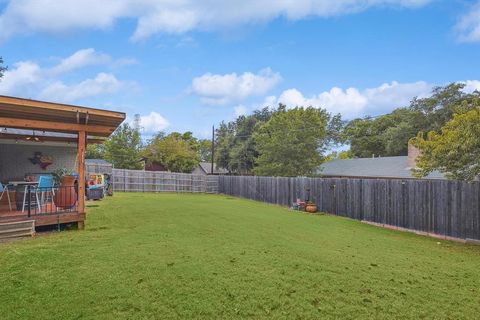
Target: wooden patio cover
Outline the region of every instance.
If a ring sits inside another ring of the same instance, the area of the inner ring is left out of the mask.
[[[7,128],[24,129],[57,132],[73,134],[77,134],[77,152],[79,181],[78,182],[78,209],[79,213],[84,213],[85,178],[84,167],[85,150],[87,142],[87,134],[93,140],[99,137],[107,137],[125,120],[125,113],[86,107],[48,102],[7,96],[0,96],[0,128]],[[70,142],[72,136],[66,137],[56,136],[55,141],[66,141]],[[8,134],[1,134],[2,130],[0,130],[0,137],[9,138]]]
[[[76,133],[80,131],[84,131],[94,136],[103,137],[107,137],[125,120],[125,113],[71,105],[62,104],[5,96],[0,96],[0,127],[39,130],[72,133]]]

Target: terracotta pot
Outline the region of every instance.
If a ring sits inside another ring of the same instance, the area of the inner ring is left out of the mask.
[[[65,209],[71,209],[76,203],[77,198],[74,185],[75,180],[75,176],[63,176],[60,181],[60,186],[55,194],[54,200],[55,204],[58,208]]]
[[[314,204],[307,204],[305,208],[305,211],[310,213],[314,213],[317,212],[317,206]]]

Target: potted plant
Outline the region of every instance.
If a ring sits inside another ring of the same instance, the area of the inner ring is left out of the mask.
[[[57,190],[54,197],[54,202],[57,207],[64,209],[68,209],[72,208],[75,204],[77,199],[75,189],[75,177],[72,172],[72,171],[65,168],[55,170],[53,173],[52,173]]]
[[[311,213],[315,213],[317,212],[317,208],[316,204],[312,201],[308,201],[306,204],[305,209],[305,211]]]

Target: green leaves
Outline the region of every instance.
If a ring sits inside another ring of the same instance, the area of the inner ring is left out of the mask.
[[[115,168],[130,169],[141,169],[142,165],[140,161],[140,155],[141,141],[139,132],[133,128],[127,123],[125,123],[116,129],[110,138],[105,142],[104,147],[105,152],[104,155],[105,159],[113,163]]]
[[[222,122],[216,132],[216,143],[215,160],[218,166],[239,174],[251,174],[253,170],[258,153],[255,140],[253,138],[254,133],[272,116],[273,112],[268,108],[255,111],[252,115],[239,117],[234,121],[226,123]]]
[[[386,156],[392,156],[407,155],[407,150],[408,142],[411,138],[416,136],[420,131],[425,132],[433,131],[438,133],[443,126],[452,118],[454,113],[460,108],[464,110],[470,110],[472,105],[472,100],[480,97],[478,92],[468,94],[463,91],[465,84],[453,83],[447,86],[434,88],[430,97],[418,99],[414,98],[408,107],[398,108],[389,114],[373,118],[369,117],[361,119],[352,120],[346,127],[343,133],[344,140],[350,144],[352,153],[357,157]]]
[[[86,159],[104,159],[105,155],[105,148],[103,144],[88,144],[86,149],[86,153],[85,155]]]
[[[4,67],[3,64],[3,59],[4,58],[0,57],[0,80],[3,77],[4,73],[7,69],[7,67]]]
[[[480,175],[480,107],[479,100],[475,99],[473,102],[474,109],[462,113],[454,114],[453,119],[446,123],[439,134],[433,131],[429,132],[425,139],[422,133],[410,141],[421,150],[421,154],[417,160],[417,169],[414,170],[414,174],[419,177],[425,176],[434,170],[438,170],[446,174],[448,177],[461,180],[472,180]]]
[[[222,123],[216,132],[216,163],[221,167],[225,168],[231,172],[239,174],[247,174],[285,176],[308,175],[315,174],[319,166],[324,160],[323,154],[327,146],[342,142],[341,131],[344,125],[340,115],[331,116],[325,109],[298,107],[294,109],[287,110],[286,106],[280,104],[276,110],[266,108],[256,111],[251,116],[240,116],[234,122]]]
[[[164,134],[160,134],[150,141],[142,153],[145,158],[150,162],[156,162],[161,164],[166,167],[167,170],[174,172],[190,173],[199,162],[199,155],[198,151],[200,146],[196,138],[195,139],[190,131],[183,134],[176,132],[174,132],[166,136]]]
[[[257,149],[260,155],[256,160],[256,166],[253,173],[260,175],[279,176],[290,176],[309,175],[314,174],[324,158],[322,154],[328,142],[327,127],[330,117],[324,110],[311,107],[305,108],[296,107],[298,108],[287,110],[281,110],[277,112],[255,133],[254,138],[257,144]]]

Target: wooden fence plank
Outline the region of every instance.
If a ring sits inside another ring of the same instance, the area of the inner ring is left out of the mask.
[[[315,201],[319,210],[328,213],[349,217],[354,219],[363,220],[447,236],[480,240],[480,182],[468,183],[464,182],[441,180],[364,179],[330,178],[308,178],[304,177],[292,178],[241,176],[221,176],[218,181],[218,192],[225,194],[276,204],[290,206],[297,198],[306,199],[309,190],[311,199]]]

